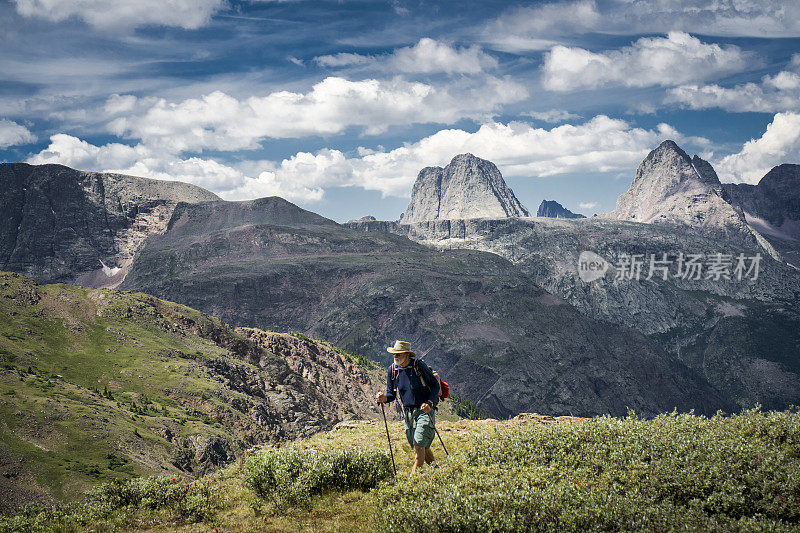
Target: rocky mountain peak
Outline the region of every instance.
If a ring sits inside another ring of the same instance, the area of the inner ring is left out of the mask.
[[[538,209],[536,215],[537,217],[558,218],[568,218],[572,219],[581,218],[587,218],[583,215],[574,213],[562,206],[559,202],[550,200],[543,200]]]
[[[500,172],[492,162],[477,157],[468,153],[456,155],[446,167],[427,167],[421,170],[412,188],[411,200],[405,212],[401,217],[401,222],[405,223],[441,219],[500,218],[530,216],[529,212],[519,201],[505,182]]]
[[[722,229],[745,229],[746,225],[741,212],[727,201],[725,192],[712,166],[696,155],[691,159],[674,141],[666,140],[649,153],[638,168],[632,186],[618,200],[616,209],[609,214],[611,218],[648,223],[673,223]]]
[[[759,182],[757,187],[777,196],[783,197],[794,204],[800,213],[800,180],[800,165],[796,164],[781,164],[770,170]]]
[[[752,229],[765,236],[781,254],[782,259],[800,269],[800,248],[797,244],[800,239],[800,164],[783,164],[772,168],[756,185],[725,183],[724,188],[726,196],[737,209],[741,209],[747,222]]]
[[[362,217],[358,219],[352,219],[347,222],[347,224],[351,224],[363,222],[373,222],[377,220],[375,216],[369,215]]]

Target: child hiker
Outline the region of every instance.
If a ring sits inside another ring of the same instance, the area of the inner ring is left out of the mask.
[[[425,463],[433,463],[434,457],[430,447],[435,436],[435,412],[439,397],[440,385],[438,380],[425,362],[417,358],[411,350],[410,342],[396,341],[393,347],[386,350],[394,355],[394,362],[387,370],[386,391],[376,394],[376,403],[388,403],[398,398],[401,404],[404,418],[406,437],[415,453],[412,474]]]

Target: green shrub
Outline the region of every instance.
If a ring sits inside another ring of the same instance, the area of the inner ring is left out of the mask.
[[[382,480],[391,476],[393,471],[389,454],[382,450],[370,449],[350,449],[323,451],[311,449],[269,448],[263,449],[247,458],[244,463],[244,482],[262,499],[273,502],[279,507],[292,506],[308,507],[311,503],[312,496],[331,490],[367,490],[373,488]]]
[[[121,481],[117,480],[101,485],[89,493],[90,499],[101,507],[112,509],[118,509],[131,506],[151,510],[168,510],[188,522],[197,522],[208,518],[213,514],[214,508],[212,504],[212,489],[210,483],[199,480],[187,482],[175,477],[157,476]]]
[[[486,531],[603,530],[648,531],[681,529],[694,530],[797,530],[800,523],[800,416],[797,412],[763,413],[753,410],[732,417],[716,416],[711,419],[689,415],[665,414],[651,420],[600,418],[573,425],[560,424],[547,427],[511,427],[481,435],[464,454],[451,456],[438,471],[380,486],[376,499],[387,531]]]
[[[28,505],[13,516],[0,517],[0,530],[17,531],[82,531],[104,520],[107,526],[124,527],[126,519],[138,510],[168,512],[170,520],[178,520],[188,523],[206,520],[216,515],[215,490],[210,480],[184,481],[179,478],[164,476],[116,480],[98,486],[88,492],[84,501],[58,504],[51,507],[34,504]]]

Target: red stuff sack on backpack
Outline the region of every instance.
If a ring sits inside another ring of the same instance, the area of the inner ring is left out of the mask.
[[[443,400],[449,397],[449,386],[439,375],[437,371],[432,371],[434,376],[440,384],[440,388],[439,395],[440,400]]]
[[[439,396],[440,400],[443,400],[449,397],[449,386],[447,382],[443,380],[440,380],[440,389]]]

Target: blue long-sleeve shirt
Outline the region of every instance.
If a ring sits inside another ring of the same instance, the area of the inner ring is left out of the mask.
[[[424,361],[412,359],[407,367],[399,367],[395,369],[395,365],[390,365],[387,371],[387,382],[385,395],[388,403],[396,399],[396,392],[399,393],[402,404],[407,408],[418,407],[429,400],[435,406],[437,405],[440,386],[431,369]],[[393,374],[396,374],[396,379],[393,379]]]

